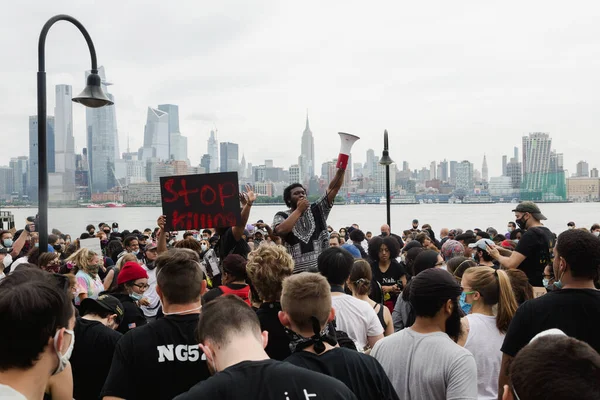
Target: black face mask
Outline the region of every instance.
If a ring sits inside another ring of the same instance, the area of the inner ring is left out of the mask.
[[[145,264],[146,266],[149,270],[153,270],[156,266],[155,265],[155,261],[152,261],[146,260]]]
[[[522,217],[515,221],[517,225],[518,225],[521,230],[526,230],[527,228],[527,221]]]
[[[62,252],[62,246],[59,244],[55,245],[53,247],[56,252]]]

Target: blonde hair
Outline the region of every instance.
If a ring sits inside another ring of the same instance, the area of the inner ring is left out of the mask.
[[[281,296],[282,288],[282,283],[285,278],[293,274],[294,263],[292,258],[284,247],[279,245],[270,245],[268,246],[260,246],[249,254],[246,271],[252,285],[263,301],[268,302],[278,301]]]
[[[74,265],[73,270],[73,274],[77,274],[78,271],[81,270],[87,271],[87,268],[91,265],[92,261],[98,254],[86,248],[81,248],[73,254],[67,258],[66,262],[72,262]]]
[[[463,277],[466,277],[472,290],[479,292],[485,305],[493,305],[498,304],[498,309],[496,319],[496,325],[500,332],[505,333],[518,307],[517,303],[508,274],[503,270],[496,270],[490,267],[479,266],[470,268],[465,271]]]
[[[135,262],[139,264],[139,261],[135,255],[131,253],[127,253],[117,260],[116,267],[120,270],[126,262],[130,262],[131,261]]]
[[[281,297],[281,306],[283,311],[287,313],[291,321],[302,330],[313,331],[313,327],[311,318],[314,317],[319,321],[321,328],[325,326],[329,318],[332,306],[330,286],[325,277],[319,274],[306,272],[287,277],[283,282],[283,287]]]

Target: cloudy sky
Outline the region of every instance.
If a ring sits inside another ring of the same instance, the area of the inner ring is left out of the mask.
[[[129,135],[131,150],[142,145],[147,106],[168,103],[180,105],[180,128],[189,141],[189,158],[195,166],[205,151],[209,131],[217,127],[220,141],[238,142],[248,161],[258,164],[269,158],[286,168],[297,160],[307,108],[315,138],[317,163],[337,156],[340,130],[361,136],[353,151],[355,161],[364,161],[367,148],[381,152],[383,129],[390,131],[391,156],[396,162],[409,161],[411,169],[427,166],[433,160],[471,160],[480,170],[483,153],[487,154],[491,177],[501,174],[501,155],[512,154],[513,145],[521,146],[521,137],[529,132],[550,132],[555,150],[564,153],[565,167],[574,173],[576,162],[583,159],[600,168],[596,157],[600,143],[600,23],[600,6],[594,1],[452,1],[400,2],[255,0],[251,1],[139,0],[21,0],[4,6],[0,18],[1,57],[0,70],[0,124],[3,140],[0,164],[7,164],[10,157],[28,154],[28,115],[36,114],[37,41],[41,27],[53,14],[66,13],[78,18],[87,28],[96,46],[99,63],[104,65],[115,96],[121,151],[125,151]],[[48,108],[50,115],[54,107],[53,84],[68,83],[77,94],[84,86],[84,71],[90,67],[86,44],[74,26],[64,22],[54,25],[47,42]],[[77,151],[85,147],[85,113],[83,107],[73,104],[74,130]]]

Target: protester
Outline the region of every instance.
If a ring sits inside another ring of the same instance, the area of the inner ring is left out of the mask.
[[[503,400],[544,400],[550,398],[554,400],[595,400],[600,398],[600,355],[585,342],[559,334],[548,334],[534,340],[520,351],[510,366],[510,387],[506,384]]]
[[[117,330],[121,333],[124,334],[133,329],[146,324],[147,320],[143,312],[140,308],[140,304],[148,304],[146,303],[141,303],[144,293],[148,287],[148,273],[136,261],[130,261],[125,263],[118,275],[117,286],[114,290],[109,291],[108,293],[118,299],[122,304],[124,311],[124,315],[120,324]]]
[[[368,248],[368,244],[365,239],[365,235],[360,229],[354,229],[350,232],[349,236],[352,243],[351,244],[355,246],[360,252],[360,258],[368,259],[368,255],[367,252]]]
[[[344,384],[333,378],[280,361],[270,360],[264,349],[268,340],[268,335],[260,330],[260,325],[255,312],[236,296],[226,295],[218,298],[204,307],[198,326],[198,336],[201,351],[206,355],[207,362],[214,376],[197,384],[186,393],[176,397],[177,400],[198,399],[255,399],[265,400],[288,399],[357,399]]]
[[[71,263],[72,267],[72,272],[75,276],[77,281],[77,292],[75,298],[75,304],[79,305],[84,298],[92,298],[96,299],[103,290],[104,292],[104,286],[98,275],[98,271],[100,267],[100,258],[96,253],[85,248],[82,248],[67,259],[67,264]]]
[[[373,278],[381,287],[385,306],[391,311],[394,307],[398,295],[407,282],[407,273],[396,259],[399,255],[400,249],[398,242],[393,237],[375,237],[369,243],[369,256],[372,261],[371,265]],[[380,298],[374,290],[371,298]]]
[[[353,297],[357,298],[366,302],[373,308],[384,330],[384,336],[388,336],[394,332],[394,328],[391,313],[388,308],[383,305],[372,300],[369,296],[372,286],[372,269],[368,262],[364,260],[356,260],[353,265],[347,284],[348,288],[351,290]]]
[[[527,276],[523,271],[516,269],[510,270],[505,270],[510,279],[516,301],[519,306],[528,300],[534,298],[534,293],[533,288],[529,282]]]
[[[76,340],[70,362],[73,369],[73,399],[98,399],[110,369],[116,344],[122,336],[119,332],[115,331],[124,317],[124,307],[118,299],[110,295],[101,295],[96,300],[89,298],[83,300],[80,307],[80,316],[77,321],[74,329]]]
[[[507,231],[505,235],[506,240],[507,239],[510,239],[511,234],[517,227],[515,222],[511,221],[509,221],[507,225]]]
[[[459,242],[455,240],[447,240],[443,245],[441,249],[441,253],[443,257],[443,259],[447,262],[454,257],[458,257],[467,256],[465,253],[465,247]]]
[[[473,258],[479,266],[483,266],[490,267],[497,269],[499,268],[499,265],[495,263],[493,259],[488,252],[487,248],[490,246],[494,246],[494,242],[489,239],[481,239],[475,243],[469,244],[468,247],[472,249],[474,253]]]
[[[413,219],[412,222],[412,228],[409,230],[412,232],[414,232],[417,233],[421,231],[418,229],[419,225],[419,221],[417,219]]]
[[[400,248],[404,247],[404,243],[401,237],[393,233],[391,233],[390,226],[387,224],[383,224],[381,227],[381,233],[380,237],[384,238],[387,237],[391,237],[397,240]]]
[[[321,253],[318,258],[318,270],[327,280],[331,287],[333,308],[336,312],[335,324],[337,329],[346,333],[355,343],[358,350],[362,351],[373,347],[375,343],[383,337],[383,329],[374,310],[365,302],[345,294],[344,285],[348,279],[354,262],[352,255],[345,250],[338,248],[329,248]]]
[[[463,310],[467,315],[463,320],[463,330],[469,333],[458,342],[473,354],[477,367],[478,400],[496,400],[498,396],[498,375],[500,370],[502,355],[500,350],[505,334],[517,308],[517,304],[509,278],[505,271],[492,268],[479,266],[467,269],[462,276],[461,286],[463,291],[460,298],[460,303]],[[494,307],[498,309],[494,313]]]
[[[147,300],[148,304],[141,307],[146,319],[152,321],[156,318],[160,308],[160,300],[158,295],[156,292],[156,276],[155,263],[158,256],[157,249],[157,243],[153,242],[146,245],[143,252],[142,262],[143,262],[142,266],[148,275],[148,287],[144,293],[144,298]]]
[[[323,276],[305,272],[288,278],[284,281],[281,299],[282,305],[282,311],[279,315],[280,322],[285,325],[292,339],[293,354],[285,360],[290,363],[305,368],[339,379],[360,399],[398,399],[395,391],[381,366],[373,357],[345,348],[340,348],[334,336],[329,331],[328,323],[334,319],[335,312],[331,305],[331,296],[327,281]],[[366,271],[370,272],[369,264],[363,261],[357,261],[363,263]]]
[[[422,272],[411,281],[410,300],[416,315],[416,321],[412,326],[385,338],[375,345],[371,354],[380,362],[391,381],[400,399],[408,400],[413,399],[443,400],[448,399],[477,399],[477,370],[475,360],[470,352],[456,344],[451,338],[459,335],[461,327],[458,300],[461,293],[461,288],[451,275],[440,269],[433,268]]]
[[[477,242],[482,237],[475,236],[472,231],[467,231],[467,232],[456,235],[455,240],[459,242],[463,246],[464,250],[464,256],[470,258],[473,256],[473,249],[469,245]]]
[[[266,331],[270,336],[265,350],[269,358],[282,361],[291,354],[289,347],[290,342],[283,326],[279,321],[278,314],[281,310],[280,300],[283,280],[292,275],[294,267],[293,260],[283,246],[277,245],[273,246],[261,246],[256,250],[250,253],[247,265],[247,274],[262,303],[256,312],[261,326],[261,331]]]
[[[285,241],[285,246],[294,259],[295,266],[294,273],[304,272],[309,270],[314,271],[317,266],[317,259],[322,251],[329,247],[329,235],[327,231],[327,219],[334,203],[335,198],[344,181],[345,168],[338,168],[336,173],[326,192],[319,200],[312,204],[308,202],[306,190],[300,183],[295,183],[285,188],[283,196],[285,202],[289,209],[285,211],[278,212],[274,217],[273,226],[274,234],[279,236]]]
[[[590,231],[594,236],[599,237],[600,235],[600,224],[599,224],[596,223],[591,226]]]
[[[209,374],[202,352],[198,347],[196,332],[201,306],[201,295],[206,289],[197,254],[187,249],[174,249],[160,255],[155,262],[157,273],[157,292],[161,301],[164,318],[159,318],[154,322],[129,331],[117,344],[108,378],[103,388],[102,396],[120,399],[170,399],[188,390],[196,383],[208,378]]]
[[[52,275],[40,270],[22,270],[3,279],[0,283],[0,352],[0,398],[20,400],[31,399],[42,399],[48,390],[54,398],[73,397],[69,358],[73,349],[75,317],[73,306],[65,290],[56,278]],[[59,382],[53,382],[59,375],[67,380]]]
[[[339,247],[341,246],[340,241],[340,239],[338,235],[334,236],[331,236],[329,239],[329,247]]]
[[[540,221],[547,220],[535,203],[528,201],[523,201],[514,210],[517,223],[521,229],[527,229],[519,241],[515,250],[510,256],[505,256],[501,255],[495,246],[490,246],[489,254],[503,266],[510,269],[514,269],[518,268],[524,271],[527,275],[532,286],[542,287],[543,270],[545,266],[552,263],[552,250],[555,241],[554,236],[550,230],[542,225]]]
[[[57,273],[60,271],[61,261],[58,253],[44,252],[46,253],[41,254],[38,259],[37,264],[42,270],[53,273]]]
[[[246,281],[247,277],[246,265],[247,261],[241,256],[237,254],[231,254],[226,257],[222,263],[223,269],[222,285],[219,286],[212,289],[202,297],[205,304],[224,294],[232,294],[238,296],[250,306],[249,294],[250,288]]]
[[[508,381],[508,368],[512,360],[523,347],[538,333],[551,328],[558,328],[568,335],[585,342],[600,353],[600,292],[595,289],[594,281],[597,277],[600,260],[600,246],[598,246],[598,238],[590,233],[579,230],[567,230],[559,235],[554,251],[554,259],[553,264],[556,281],[555,285],[560,289],[523,303],[518,309],[507,332],[502,348],[503,355],[499,381],[499,391]]]

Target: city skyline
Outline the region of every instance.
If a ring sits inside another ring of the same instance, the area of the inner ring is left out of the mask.
[[[120,148],[124,148],[128,136],[133,149],[142,147],[146,110],[149,104],[177,104],[180,108],[180,131],[189,138],[189,149],[203,148],[211,130],[219,129],[219,141],[239,143],[249,162],[271,157],[280,166],[295,158],[302,138],[296,136],[307,107],[311,110],[311,129],[314,135],[316,164],[337,155],[339,130],[362,136],[354,150],[361,160],[370,147],[380,156],[383,129],[390,131],[390,157],[416,166],[443,159],[470,160],[479,167],[482,153],[486,154],[490,177],[501,175],[502,157],[529,132],[549,132],[555,146],[565,154],[564,163],[572,173],[578,160],[593,160],[600,140],[596,132],[600,123],[595,116],[598,54],[592,50],[600,29],[595,22],[599,7],[593,4],[574,4],[566,9],[558,4],[519,3],[519,14],[509,7],[499,9],[491,4],[475,3],[460,8],[447,3],[398,5],[379,4],[366,7],[338,2],[285,5],[274,2],[207,4],[181,0],[176,7],[154,7],[161,2],[145,2],[142,11],[136,2],[105,1],[103,10],[118,9],[110,21],[88,17],[96,12],[93,4],[62,0],[41,3],[25,0],[23,7],[9,7],[11,17],[0,29],[4,37],[19,37],[19,41],[6,41],[5,53],[10,55],[0,67],[3,76],[0,118],[6,138],[26,135],[26,119],[35,113],[35,52],[39,31],[49,16],[65,12],[81,19],[95,41],[99,62],[109,69],[115,101]],[[83,88],[82,70],[89,67],[85,46],[66,25],[56,25],[48,39],[48,85],[69,84],[76,93]],[[73,132],[78,154],[86,144],[85,109],[73,108]],[[11,155],[27,154],[16,141],[7,141],[0,163],[7,166]],[[333,29],[329,21],[339,17],[341,3],[345,22],[361,28],[349,31]],[[198,165],[203,152],[189,152],[191,165]],[[304,29],[305,20],[311,20],[311,30]],[[53,110],[53,99],[49,95],[48,110]],[[36,13],[31,13],[28,4],[35,5]],[[165,55],[156,57],[156,48]]]

